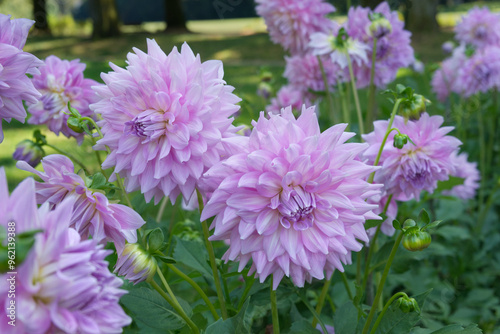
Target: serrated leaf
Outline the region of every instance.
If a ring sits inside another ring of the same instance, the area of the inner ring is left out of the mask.
[[[463,178],[458,177],[454,176],[450,176],[448,180],[444,181],[438,181],[437,187],[436,191],[441,192],[446,190],[450,190],[456,186],[461,185],[463,184],[465,179]]]
[[[398,220],[394,219],[392,223],[393,227],[397,230],[402,230],[401,224]]]
[[[426,225],[430,223],[430,218],[428,212],[424,209],[422,209],[419,214],[418,219],[418,220]]]
[[[135,319],[137,319],[151,328],[166,330],[175,330],[183,327],[187,324],[162,297],[157,292],[142,286],[141,288],[130,290],[129,293],[123,296],[120,301],[129,311],[133,313]],[[183,300],[178,298],[179,302],[186,313],[189,317],[192,315],[192,311],[188,303]]]
[[[205,334],[215,334],[228,333],[249,334],[251,333],[250,328],[250,324],[245,318],[245,314],[247,310],[249,303],[250,298],[248,298],[244,304],[239,312],[234,316],[224,321],[220,319],[206,328]]]
[[[92,182],[90,188],[95,189],[100,189],[105,186],[106,182],[107,184],[107,179],[100,171],[92,176]]]
[[[472,324],[467,326],[465,328],[460,325],[455,324],[453,325],[449,325],[431,333],[432,334],[453,334],[457,333],[464,334],[481,334],[482,330],[478,328],[476,324]]]
[[[155,228],[149,233],[147,238],[148,242],[148,248],[151,253],[153,253],[157,251],[162,247],[164,240],[164,236],[163,231],[159,228]]]
[[[206,250],[203,244],[199,242],[185,240],[175,237],[176,243],[174,250],[174,257],[178,263],[181,263],[199,272],[204,276],[213,280],[212,270],[211,269],[207,262],[208,259]]]
[[[349,334],[355,334],[358,321],[358,312],[357,308],[353,305],[351,301],[349,301],[338,308],[335,313],[334,320],[334,326],[336,333]]]

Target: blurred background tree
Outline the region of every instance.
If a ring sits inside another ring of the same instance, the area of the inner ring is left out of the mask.
[[[93,25],[92,38],[104,38],[117,36],[120,34],[118,13],[116,5],[115,0],[90,0],[90,8],[91,16],[93,21]]]
[[[47,16],[47,0],[32,0],[33,8],[33,17],[35,21],[34,28],[37,34],[47,35],[51,34]]]

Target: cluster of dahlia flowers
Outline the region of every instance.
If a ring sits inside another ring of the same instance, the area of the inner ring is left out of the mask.
[[[442,49],[452,55],[443,61],[440,68],[436,70],[432,79],[432,86],[439,100],[445,101],[452,92],[468,97],[478,93],[484,93],[493,89],[500,89],[500,14],[490,12],[487,7],[482,8],[474,7],[463,17],[461,22],[455,27],[457,46],[448,42]]]
[[[410,45],[410,33],[404,29],[404,23],[400,20],[396,11],[391,11],[387,3],[383,2],[373,11],[368,8],[357,7],[350,9],[347,20],[341,27],[326,16],[336,11],[333,6],[322,0],[294,1],[288,0],[262,1],[258,0],[256,9],[258,14],[264,18],[272,41],[281,44],[292,56],[285,57],[286,65],[284,76],[290,83],[280,90],[276,98],[272,100],[267,110],[275,112],[284,107],[302,102],[314,102],[318,96],[313,92],[326,90],[325,83],[317,56],[321,56],[321,60],[327,79],[328,89],[333,92],[339,84],[350,80],[347,68],[347,53],[351,57],[358,88],[362,88],[370,85],[371,61],[373,50],[373,40],[377,39],[374,84],[378,87],[383,87],[395,79],[398,69],[412,65],[415,61],[412,47]],[[347,33],[341,47],[336,40],[340,33]]]
[[[74,214],[76,198],[67,198],[59,202],[56,208],[52,211],[48,202],[38,208],[36,196],[35,184],[32,178],[25,179],[9,196],[4,169],[0,167],[0,226],[7,231],[14,229],[17,236],[24,232],[40,230],[35,236],[34,244],[23,262],[16,266],[16,272],[0,275],[0,314],[5,321],[0,321],[0,333],[12,333],[13,328],[19,333],[120,333],[123,327],[131,324],[131,319],[123,310],[119,304],[119,298],[127,292],[120,288],[123,282],[109,271],[105,257],[112,252],[105,249],[94,239],[83,238],[72,226],[71,218]],[[12,300],[9,296],[10,282],[15,279],[15,292],[16,318],[15,327],[11,326],[7,321]]]
[[[0,144],[3,140],[2,124],[3,120],[10,122],[13,118],[23,123],[27,115],[23,105],[23,100],[29,103],[36,103],[40,95],[26,74],[35,75],[39,73],[38,68],[44,63],[33,55],[22,50],[26,42],[29,30],[35,21],[24,19],[11,19],[10,15],[0,14]]]

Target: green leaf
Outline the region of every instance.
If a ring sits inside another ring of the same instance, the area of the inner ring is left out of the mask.
[[[107,181],[106,177],[100,172],[98,172],[92,176],[92,182],[90,188],[95,189],[101,189],[106,185]]]
[[[303,319],[298,321],[293,322],[291,327],[290,330],[286,333],[291,334],[314,334],[323,333],[313,327],[312,326],[310,321],[304,320]]]
[[[250,324],[245,318],[245,314],[249,304],[250,298],[248,298],[244,304],[239,312],[234,316],[224,321],[221,319],[207,327],[205,334],[217,334],[228,333],[249,334],[251,333],[250,328]]]
[[[476,324],[472,324],[467,326],[465,328],[460,325],[455,324],[453,325],[449,325],[431,333],[432,334],[453,334],[457,333],[466,334],[481,334],[482,330],[478,328]]]
[[[423,231],[427,229],[431,229],[436,227],[443,221],[439,220],[437,221],[433,221],[435,222],[430,223],[422,228],[421,230]]]
[[[162,246],[164,242],[164,235],[162,230],[159,227],[154,229],[148,234],[147,240],[148,238],[148,250],[152,253],[153,253],[159,250]]]
[[[147,288],[143,287],[132,290],[121,298],[120,302],[133,314],[135,319],[152,328],[166,330],[175,330],[183,327],[187,324],[162,297],[157,292]],[[191,317],[192,313],[191,307],[183,300],[178,298],[180,304],[188,316]]]
[[[393,227],[397,230],[402,230],[401,224],[398,220],[394,219],[392,225],[393,223]]]
[[[156,255],[155,253],[155,258],[159,259],[163,262],[168,264],[172,264],[176,263],[176,260],[174,258],[167,256],[166,256],[162,254],[160,255],[161,254]]]
[[[450,176],[448,180],[444,181],[438,181],[438,183],[436,191],[440,192],[442,191],[449,190],[455,187],[456,186],[464,184],[464,178],[457,177],[453,176]]]
[[[374,220],[368,220],[366,221],[364,226],[365,228],[365,230],[367,230],[371,228],[377,227],[383,223],[384,221],[384,219],[377,220],[373,219]]]
[[[195,241],[185,240],[175,237],[176,243],[174,250],[174,257],[178,263],[181,263],[199,272],[204,276],[213,280],[212,270],[211,269],[207,262],[208,258],[204,245],[199,242]]]
[[[379,334],[391,334],[410,333],[411,329],[415,326],[420,319],[420,315],[416,312],[404,313],[399,307],[398,302],[393,302],[385,314],[382,320],[374,333]],[[414,297],[421,309],[423,305],[425,300],[429,294],[432,290],[432,289]]]
[[[353,305],[351,301],[349,301],[338,308],[335,313],[334,320],[334,327],[336,333],[349,334],[355,334],[358,321],[358,312],[357,308]]]
[[[424,209],[423,208],[420,212],[418,217],[418,221],[424,223],[424,225],[426,225],[430,223],[430,218],[428,212]]]

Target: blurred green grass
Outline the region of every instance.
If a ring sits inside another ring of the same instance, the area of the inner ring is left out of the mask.
[[[265,30],[265,26],[261,18],[244,19],[188,22],[192,33],[180,34],[168,34],[163,32],[161,24],[157,23],[146,24],[136,28],[128,27],[121,36],[111,39],[92,40],[84,37],[64,36],[51,38],[38,36],[29,37],[24,50],[32,53],[41,59],[53,54],[63,59],[79,59],[87,64],[85,76],[101,82],[100,73],[110,71],[109,62],[113,62],[119,66],[126,66],[126,57],[133,47],[146,50],[146,38],[154,38],[167,54],[175,46],[179,47],[186,41],[195,53],[199,53],[202,61],[216,59],[224,62],[224,78],[228,84],[235,87],[235,94],[244,100],[244,111],[237,120],[236,124],[249,124],[268,103],[256,94],[260,70],[263,66],[272,72],[278,84],[286,83],[282,76],[285,64],[282,46],[273,44]],[[49,143],[73,153],[76,157],[89,163],[91,171],[98,171],[98,166],[91,148],[91,143],[86,141],[80,149],[75,149],[75,139],[69,140],[62,136],[57,137],[45,128],[32,126],[13,121],[11,125],[4,122],[5,141],[0,145],[0,165],[5,167],[11,189],[29,174],[17,169],[12,157],[16,144],[24,139],[31,138],[32,131],[38,128],[47,136]],[[426,35],[416,35],[412,37],[415,52],[419,59],[427,63],[439,61],[444,57],[441,52],[441,44],[454,36],[449,29],[438,34]],[[50,149],[46,149],[47,153],[55,153]],[[410,76],[402,80],[413,80]]]

